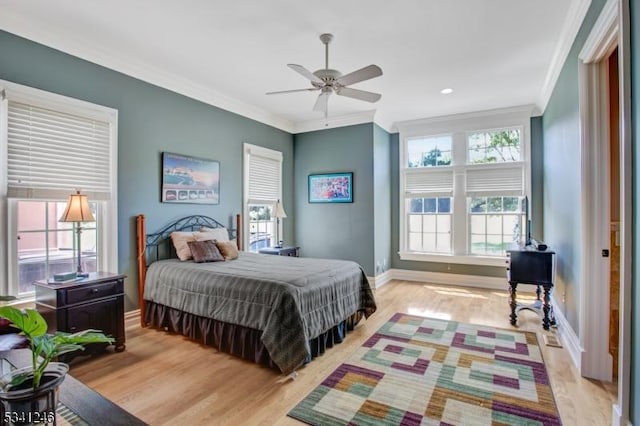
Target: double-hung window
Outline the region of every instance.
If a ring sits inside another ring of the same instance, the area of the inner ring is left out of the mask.
[[[508,245],[522,239],[525,227],[526,207],[525,199],[529,186],[529,114],[519,111],[505,111],[446,119],[436,119],[400,124],[400,255],[402,259],[492,265],[500,265]]]
[[[275,209],[276,202],[282,198],[282,165],[283,157],[281,152],[250,144],[244,143],[244,231],[245,240],[243,244],[247,251],[257,252],[260,248],[275,246],[278,241],[282,239],[282,226],[276,226]]]
[[[96,222],[82,224],[80,257],[84,271],[110,270],[117,271],[117,241],[112,240],[117,233],[116,181],[117,111],[112,109],[0,80],[0,162],[4,167],[0,168],[0,222],[9,225],[0,229],[0,269],[5,285],[1,292],[19,296],[27,296],[33,293],[33,281],[51,278],[53,274],[77,270],[76,224],[59,222],[69,195],[79,190],[87,197]]]

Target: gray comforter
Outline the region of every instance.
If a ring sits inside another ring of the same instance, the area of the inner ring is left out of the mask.
[[[154,262],[149,268],[146,275],[144,299],[189,313],[262,331],[262,341],[274,362],[284,374],[288,374],[300,366],[310,354],[309,340],[328,330],[358,311],[362,311],[367,317],[376,310],[375,301],[365,274],[358,264],[350,261],[275,256],[241,252],[239,258],[231,261],[196,264],[190,261],[182,262],[176,259]]]

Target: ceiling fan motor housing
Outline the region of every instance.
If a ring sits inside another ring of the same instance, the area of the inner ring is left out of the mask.
[[[331,86],[343,75],[339,71],[332,69],[321,69],[314,72],[313,74],[319,78],[327,85]],[[312,82],[312,85],[319,88],[324,86],[321,83]]]

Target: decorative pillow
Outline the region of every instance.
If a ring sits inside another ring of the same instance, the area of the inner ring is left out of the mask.
[[[191,241],[187,243],[193,257],[194,262],[199,263],[208,262],[225,261],[225,257],[221,254],[217,247],[215,242],[211,240],[207,240],[205,241]]]
[[[196,239],[193,232],[180,232],[176,231],[171,233],[171,237],[176,253],[178,257],[181,261],[185,261],[191,259],[192,255],[187,242],[196,241]]]
[[[215,241],[215,244],[220,252],[226,260],[230,260],[238,258],[238,249],[235,241]]]
[[[227,229],[222,227],[220,228],[215,228],[201,227],[200,232],[196,233],[196,240],[199,241],[211,240],[224,241],[229,241],[229,234]]]

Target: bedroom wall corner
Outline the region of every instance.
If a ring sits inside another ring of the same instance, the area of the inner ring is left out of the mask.
[[[291,217],[295,217],[293,193],[293,135],[275,128],[170,91],[25,39],[0,30],[0,78],[28,86],[117,109],[119,113],[118,136],[118,233],[110,243],[118,245],[118,272],[125,274],[126,310],[136,309],[138,300],[135,239],[135,216],[141,213],[145,214],[149,233],[177,218],[191,214],[201,214],[210,216],[229,226],[233,226],[235,214],[242,212],[242,165],[243,143],[247,142],[281,151],[283,155],[283,201]],[[160,203],[161,167],[161,155],[163,151],[195,156],[220,161],[220,203],[215,205]],[[284,231],[286,240],[295,240],[294,220],[284,220]]]

